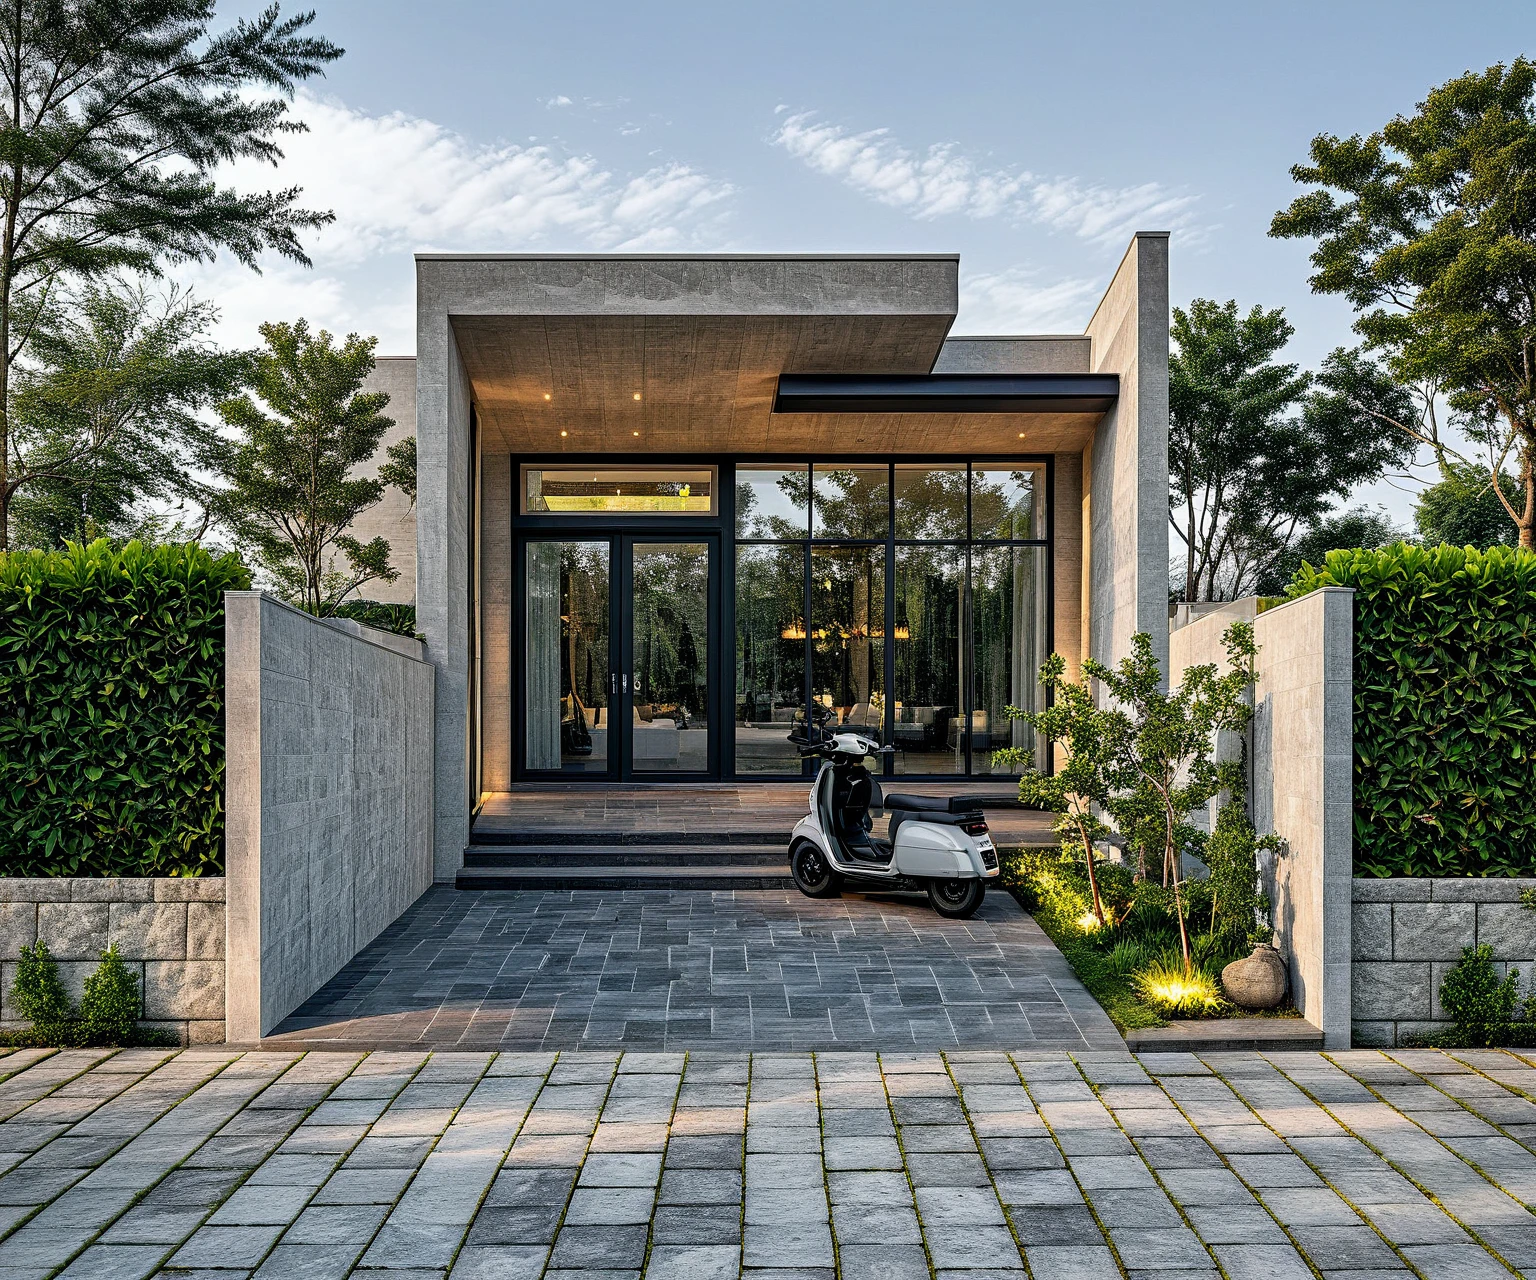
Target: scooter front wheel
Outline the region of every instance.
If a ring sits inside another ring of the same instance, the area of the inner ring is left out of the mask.
[[[806,896],[813,898],[827,898],[839,896],[842,885],[841,876],[831,867],[823,851],[813,843],[803,840],[791,850],[790,861],[791,873],[797,888]]]
[[[985,885],[982,880],[975,878],[928,881],[927,892],[931,905],[943,917],[960,919],[969,918],[980,908],[985,895]]]

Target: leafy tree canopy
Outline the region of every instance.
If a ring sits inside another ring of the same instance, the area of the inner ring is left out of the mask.
[[[1391,545],[1401,540],[1403,535],[1383,508],[1359,506],[1324,517],[1304,531],[1287,550],[1256,583],[1256,594],[1267,596],[1283,595],[1297,571],[1305,564],[1321,565],[1329,552],[1341,548],[1358,548],[1375,549]]]
[[[1458,423],[1482,454],[1490,481],[1512,463],[1518,492],[1510,501],[1499,484],[1489,488],[1517,530],[1521,547],[1536,547],[1536,63],[1523,58],[1448,81],[1431,92],[1411,116],[1398,116],[1369,137],[1317,135],[1310,146],[1310,163],[1293,166],[1292,177],[1312,188],[1273,218],[1272,236],[1314,239],[1312,289],[1346,296],[1357,312],[1355,328],[1401,381],[1445,392]],[[1409,418],[1383,414],[1411,437],[1434,448],[1444,469],[1448,452],[1436,433],[1427,433]]]
[[[15,368],[11,386],[12,537],[18,545],[47,549],[100,536],[135,537],[157,518],[145,501],[161,506],[200,498],[203,488],[193,470],[215,436],[201,412],[236,389],[248,357],[216,348],[207,337],[216,316],[212,307],[175,288],[159,296],[141,282],[109,277],[69,292],[54,290],[33,329],[25,364]]]
[[[229,486],[214,499],[217,512],[253,551],[284,597],[316,615],[328,615],[357,588],[372,580],[394,581],[399,573],[390,566],[388,541],[378,536],[366,544],[346,532],[360,514],[381,500],[385,482],[354,472],[371,460],[393,420],[384,415],[388,394],[361,390],[374,364],[375,339],[350,334],[339,347],[327,331],[312,335],[306,322],[261,324],[265,348],[252,356],[248,392],[222,401],[218,410],[237,438],[217,442],[209,457]]]
[[[93,279],[118,270],[154,275],[167,262],[214,258],[223,249],[253,268],[265,250],[307,264],[299,233],[328,223],[333,215],[299,208],[297,188],[245,193],[217,183],[218,167],[243,158],[274,164],[283,157],[277,139],[305,127],[289,117],[287,100],[298,83],[319,74],[342,50],[308,31],[312,13],[283,17],[276,4],[218,33],[211,32],[214,0],[15,0],[0,13],[0,69],[6,92],[0,110],[0,551],[8,546],[8,507],[19,483],[11,471],[9,373],[31,336],[51,286],[62,278]]]
[[[1472,546],[1482,549],[1497,545],[1513,544],[1519,532],[1508,516],[1507,507],[1518,502],[1519,488],[1516,479],[1507,472],[1500,472],[1497,480],[1484,468],[1452,463],[1443,479],[1421,494],[1414,513],[1415,525],[1422,541],[1428,545],[1448,544],[1459,547]],[[1386,546],[1393,540],[1380,543],[1340,543],[1339,546]],[[1496,482],[1502,491],[1503,499],[1493,491]],[[1321,565],[1321,560],[1310,560],[1313,565]]]
[[[1297,540],[1326,516],[1334,501],[1412,455],[1413,443],[1381,423],[1381,414],[1407,413],[1412,405],[1405,390],[1362,350],[1335,349],[1315,374],[1278,359],[1295,331],[1280,308],[1239,311],[1237,303],[1195,299],[1188,309],[1174,308],[1171,332],[1175,348],[1170,359],[1170,519],[1185,556],[1181,596],[1189,601],[1238,598],[1275,576],[1276,566],[1289,557]]]

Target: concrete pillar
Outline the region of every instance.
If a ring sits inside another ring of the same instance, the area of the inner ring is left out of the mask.
[[[418,280],[417,421],[418,456],[417,551],[417,627],[426,639],[428,658],[435,668],[434,880],[450,883],[459,869],[468,840],[471,805],[468,719],[469,631],[470,387],[446,308],[433,290],[421,288]]]
[[[1087,502],[1088,654],[1110,665],[1128,654],[1133,634],[1149,632],[1166,681],[1168,661],[1168,374],[1169,332],[1168,233],[1137,233],[1086,330],[1092,341],[1092,371],[1120,375],[1119,403],[1105,415],[1084,458]]]

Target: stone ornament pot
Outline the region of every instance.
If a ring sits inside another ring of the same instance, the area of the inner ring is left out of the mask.
[[[1287,965],[1277,950],[1268,944],[1258,944],[1250,956],[1231,963],[1221,971],[1221,984],[1226,997],[1234,1004],[1247,1009],[1267,1009],[1276,1007],[1284,999],[1288,984]]]

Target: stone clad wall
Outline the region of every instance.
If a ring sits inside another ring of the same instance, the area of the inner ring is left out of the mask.
[[[1249,811],[1258,833],[1282,836],[1286,851],[1262,869],[1272,906],[1277,946],[1288,958],[1293,999],[1305,1017],[1323,1032],[1327,1048],[1348,1048],[1351,1030],[1349,929],[1352,876],[1352,590],[1326,588],[1255,615],[1252,602],[1238,602],[1171,632],[1169,673],[1177,680],[1190,665],[1227,662],[1220,636],[1238,616],[1251,618],[1259,651],[1254,717],[1249,734]]]
[[[340,620],[320,620],[258,592],[228,592],[226,596],[226,774],[229,988],[228,1031],[231,1042],[255,1042],[323,985],[432,884],[433,806],[433,671],[420,642]]]
[[[20,947],[42,940],[58,962],[61,979],[77,1001],[86,978],[99,965],[101,952],[113,944],[131,972],[139,976],[146,1024],[175,1034],[184,1043],[218,1042],[224,1040],[225,998],[225,882],[223,878],[0,878],[0,982],[0,1023],[6,1030],[24,1027],[11,995]]]
[[[1438,999],[1440,985],[1467,945],[1489,944],[1500,975],[1512,967],[1519,969],[1526,990],[1536,972],[1536,911],[1519,904],[1520,892],[1536,887],[1534,879],[1405,878],[1353,880],[1352,928],[1353,1032],[1356,1046],[1393,1046],[1445,1027],[1448,1021]]]

